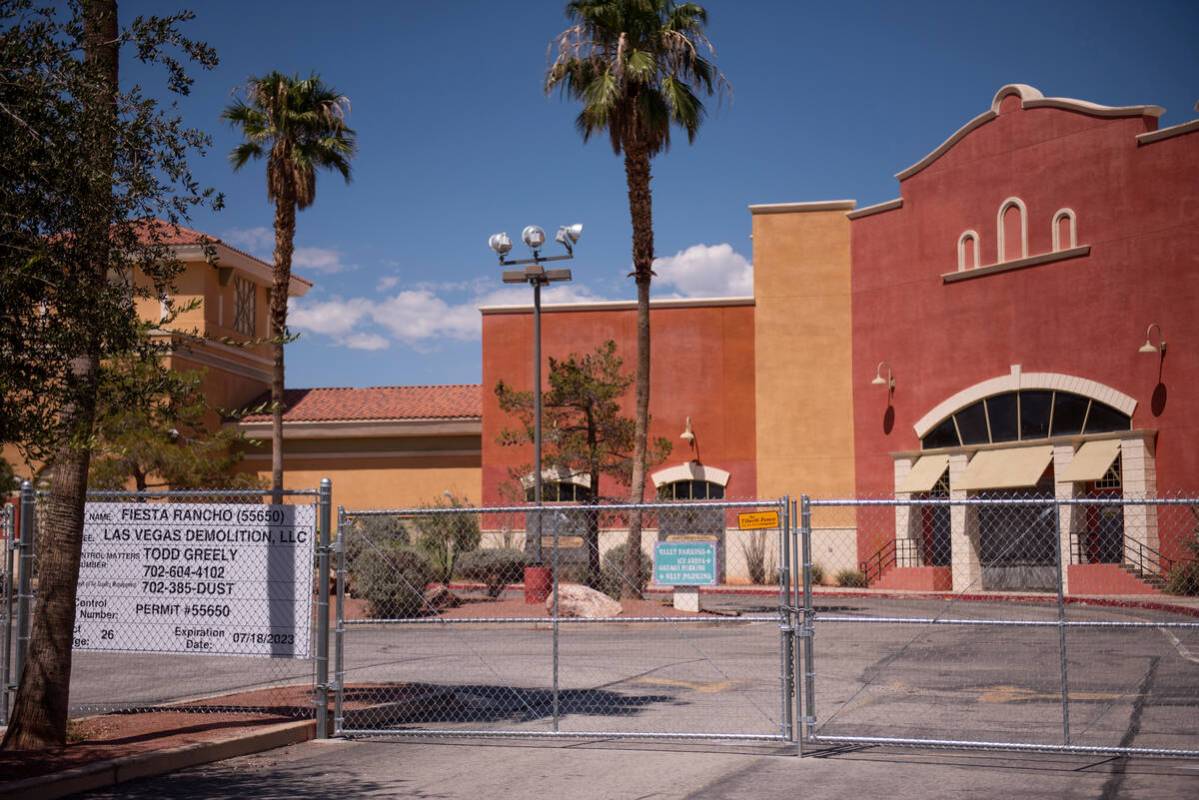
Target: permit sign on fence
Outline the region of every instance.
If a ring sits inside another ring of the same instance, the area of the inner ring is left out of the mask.
[[[86,505],[74,641],[77,650],[129,651],[307,658],[309,653],[315,518],[315,506],[199,503],[90,503]]]
[[[714,542],[658,541],[654,548],[654,582],[660,585],[683,586],[713,585],[717,584],[717,561],[716,546]]]

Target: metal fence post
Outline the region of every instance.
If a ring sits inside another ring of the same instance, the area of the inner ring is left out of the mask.
[[[553,730],[556,734],[560,729],[559,640],[559,537],[561,525],[555,523],[553,527],[552,556],[552,570],[551,574],[553,598],[552,603],[553,612],[552,633],[552,702]],[[539,538],[543,529],[542,515],[543,507],[539,505],[537,511],[538,522],[537,529]]]
[[[316,739],[328,739],[328,677],[329,605],[331,498],[332,489],[330,479],[324,477],[320,482],[318,500],[318,579],[316,667]]]
[[[9,712],[11,674],[12,638],[12,610],[14,565],[13,560],[14,527],[13,522],[13,505],[6,504],[1,507],[4,542],[3,582],[2,591],[4,632],[3,637],[3,652],[0,656],[2,667],[0,671],[0,724],[7,724]]]
[[[787,538],[789,527],[790,498],[785,497],[780,501],[779,530],[779,569],[777,578],[779,586],[780,665],[781,703],[781,723],[783,735],[793,741],[794,731],[794,722],[792,714],[794,679],[791,669],[792,656],[791,649],[794,645],[794,618],[789,606],[789,593],[791,570]]]
[[[32,593],[32,573],[35,561],[35,493],[31,482],[27,480],[21,483],[20,492],[20,536],[19,540],[20,562],[17,620],[18,643],[15,659],[13,677],[15,684],[20,682],[27,655],[30,636]]]
[[[344,598],[346,593],[346,569],[345,538],[347,534],[345,507],[338,507],[338,526],[336,543],[334,547],[337,557],[336,574],[337,578],[336,601],[335,645],[334,666],[335,670],[334,701],[334,735],[341,735],[343,724],[344,670],[344,642],[345,620]]]
[[[804,735],[810,739],[815,736],[816,711],[815,700],[814,639],[814,612],[811,581],[811,508],[809,497],[805,494],[801,499],[801,538],[803,569],[803,627],[801,633],[804,658]]]
[[[1054,530],[1058,540],[1055,545],[1057,576],[1057,595],[1059,642],[1060,684],[1064,745],[1071,745],[1069,714],[1069,691],[1067,657],[1067,643],[1064,595],[1064,576],[1065,566],[1062,562],[1060,502],[1054,501],[1053,506]]]

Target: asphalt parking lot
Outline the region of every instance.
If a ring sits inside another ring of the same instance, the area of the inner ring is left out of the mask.
[[[1056,744],[1063,739],[1057,626],[870,624],[835,620],[887,615],[947,619],[1055,621],[1055,607],[1035,604],[853,599],[823,599],[818,606],[815,658],[817,731],[822,735],[906,737]],[[771,737],[785,731],[779,628],[775,620],[750,622],[724,618],[709,623],[562,624],[559,645],[559,730],[576,734],[698,734]],[[346,683],[351,686],[409,686],[389,699],[403,702],[376,716],[362,715],[352,723],[356,729],[415,728],[539,731],[552,730],[552,638],[547,624],[351,625],[345,639]],[[1067,634],[1071,742],[1098,746],[1199,749],[1199,630],[1158,628],[1070,628]],[[311,679],[311,662],[233,658],[80,653],[73,678],[72,704],[161,702]],[[1070,605],[1071,621],[1195,621],[1158,612]],[[723,599],[726,609],[762,614],[761,599]]]

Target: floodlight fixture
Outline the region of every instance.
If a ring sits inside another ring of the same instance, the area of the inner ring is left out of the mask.
[[[544,230],[538,226],[531,225],[524,228],[522,232],[522,239],[529,248],[535,251],[539,251],[544,244],[546,239],[546,235]]]
[[[573,244],[577,242],[581,236],[583,225],[579,223],[567,226],[560,226],[555,237],[555,241],[563,245],[569,253],[573,254]]]
[[[501,259],[512,249],[512,243],[506,232],[500,232],[489,237],[488,244],[491,249],[498,254]]]

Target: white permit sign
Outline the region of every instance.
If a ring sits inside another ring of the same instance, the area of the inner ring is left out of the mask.
[[[310,505],[179,503],[88,503],[86,507],[73,648],[94,651],[124,651],[308,658],[312,604],[312,577],[316,508]]]

